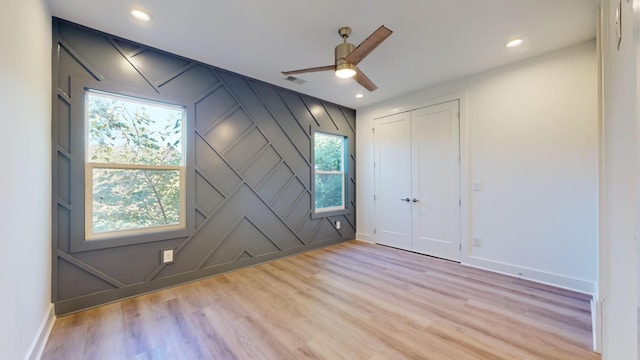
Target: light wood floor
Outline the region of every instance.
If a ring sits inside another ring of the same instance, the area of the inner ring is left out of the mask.
[[[591,351],[590,305],[587,296],[479,270],[442,260],[376,245],[353,241],[127,300],[57,319],[42,359],[457,359],[601,359]]]

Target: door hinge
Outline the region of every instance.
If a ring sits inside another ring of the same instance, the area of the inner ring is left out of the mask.
[[[372,128],[372,133],[375,134],[375,128]]]
[[[459,206],[461,206],[461,199],[459,199]]]
[[[373,165],[374,169],[376,167],[376,163],[374,160]]]
[[[461,252],[461,242],[459,245],[459,249]]]
[[[375,193],[373,196],[373,200],[376,201],[376,196]]]
[[[375,234],[376,234],[376,230],[374,227],[373,232]]]

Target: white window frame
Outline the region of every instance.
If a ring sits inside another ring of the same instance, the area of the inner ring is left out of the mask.
[[[187,110],[183,106],[170,104],[131,96],[87,88],[84,93],[85,97],[84,102],[84,139],[85,147],[84,151],[85,177],[85,240],[98,240],[148,234],[176,230],[186,229],[186,145],[187,141],[186,130],[186,122]],[[108,163],[89,161],[89,120],[88,94],[97,94],[105,98],[124,99],[158,107],[164,107],[182,111],[183,117],[181,123],[182,165],[177,166],[171,165],[155,165]],[[179,222],[175,224],[148,227],[95,233],[93,231],[93,169],[136,170],[168,170],[179,171],[180,192],[179,209]]]
[[[322,217],[343,214],[348,211],[347,203],[347,195],[346,180],[348,172],[346,168],[347,164],[347,154],[345,146],[348,140],[347,136],[315,129],[316,130],[312,130],[312,171],[313,175],[312,182],[312,214],[315,217]],[[340,171],[324,171],[315,169],[315,145],[316,147],[315,137],[317,133],[327,136],[335,137],[341,139],[341,146],[340,150],[342,155],[341,167]],[[341,199],[342,206],[337,206],[322,208],[316,208],[315,203],[315,183],[316,175],[341,175],[342,188]]]

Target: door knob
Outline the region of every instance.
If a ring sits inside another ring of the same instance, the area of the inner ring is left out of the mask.
[[[414,197],[411,201],[415,203],[418,202],[419,202],[419,200],[415,198]]]
[[[408,198],[403,198],[399,199],[402,201],[409,202],[411,201],[410,198],[406,197]]]

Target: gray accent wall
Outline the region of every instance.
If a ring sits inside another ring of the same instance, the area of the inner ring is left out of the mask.
[[[52,119],[53,161],[53,259],[52,299],[58,316],[139,294],[187,282],[355,238],[355,110],[330,103],[240,75],[54,18],[53,23],[53,111]],[[184,105],[188,115],[187,231],[168,238],[166,234],[137,241],[118,239],[97,241],[84,239],[84,137],[76,129],[84,120],[82,84],[93,84],[117,92]],[[348,215],[311,219],[311,128],[349,136]],[[163,265],[160,260],[161,249],[176,249],[175,263]],[[341,229],[336,228],[335,221],[341,221]]]

